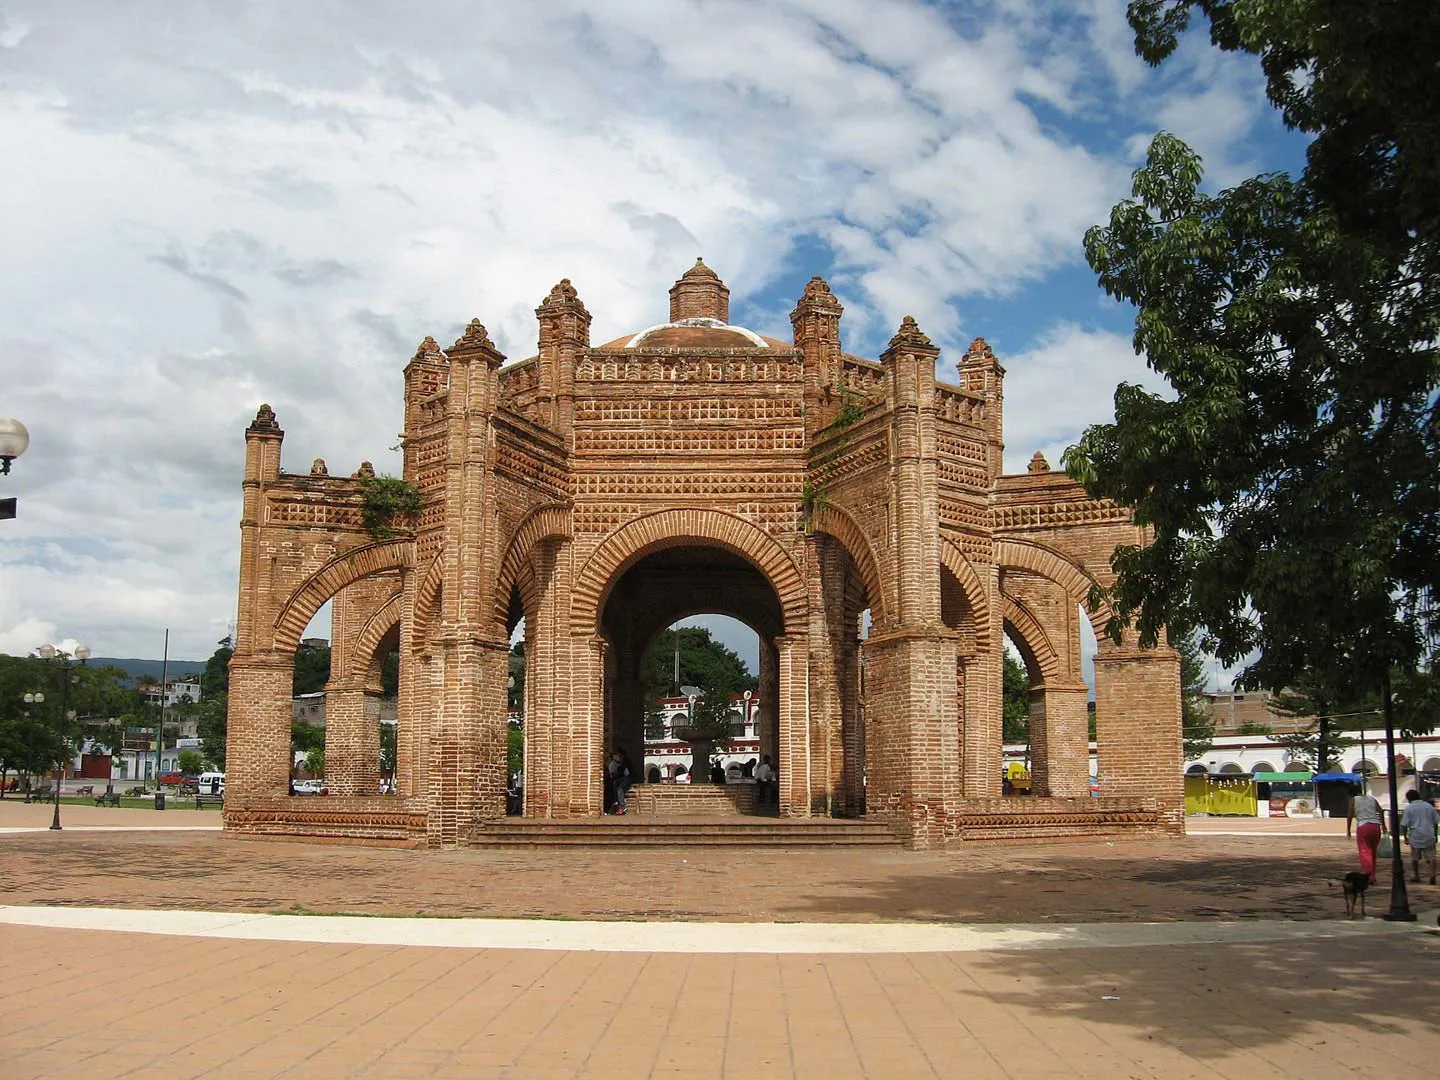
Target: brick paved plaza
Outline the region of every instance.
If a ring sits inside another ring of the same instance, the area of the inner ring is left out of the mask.
[[[1184,841],[973,848],[923,854],[897,850],[392,851],[226,839],[182,826],[213,824],[213,815],[131,811],[134,820],[176,831],[125,831],[116,816],[67,815],[70,829],[0,835],[0,885],[7,905],[35,905],[0,922],[0,1069],[8,1077],[1228,1077],[1422,1075],[1440,1055],[1440,1037],[1417,1004],[1440,983],[1439,890],[1418,887],[1411,894],[1422,921],[1412,926],[1333,921],[1344,913],[1339,891],[1330,883],[1352,867],[1342,825],[1331,823],[1201,821]],[[467,947],[467,923],[432,920],[232,917],[226,938],[178,935],[190,918],[155,908],[235,912],[356,912],[603,920],[558,931],[545,947]],[[989,924],[982,938],[949,951],[880,952],[898,920],[921,922],[915,938]],[[731,952],[752,933],[799,941],[818,928],[802,924],[849,924],[829,932],[836,951]],[[161,934],[19,925],[34,919],[72,920],[74,925],[115,925],[81,907],[134,909],[122,926],[152,926]],[[34,809],[0,804],[0,829],[42,825]],[[360,941],[446,940],[451,948]],[[1371,914],[1384,911],[1387,880],[1372,894]],[[674,920],[718,920],[732,925],[678,927]],[[617,920],[667,920],[666,929]]]

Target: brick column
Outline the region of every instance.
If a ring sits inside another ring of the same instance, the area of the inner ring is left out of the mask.
[[[249,797],[283,795],[288,791],[291,755],[291,694],[293,675],[293,657],[287,654],[267,653],[233,657],[230,664],[226,764],[227,795],[232,804],[241,804]]]
[[[839,545],[811,535],[806,537],[806,564],[809,569],[807,585],[809,596],[809,716],[811,813],[825,815],[842,808],[845,755],[842,741],[843,705],[841,685],[844,641],[846,555]]]
[[[1088,689],[1084,683],[1067,683],[1057,681],[1046,683],[1032,694],[1031,724],[1032,794],[1060,797],[1080,797],[1088,795],[1089,774],[1088,761]],[[1037,715],[1036,697],[1040,699]]]
[[[428,835],[430,846],[451,847],[469,842],[476,821],[505,816],[506,766],[506,681],[508,677],[508,643],[442,636],[435,643],[444,689],[429,740],[429,814]]]
[[[379,698],[351,680],[336,684],[332,681],[325,690],[325,782],[330,795],[377,795],[379,784]]]
[[[778,732],[776,766],[778,773],[778,804],[780,816],[810,817],[813,807],[810,739],[811,731],[808,702],[808,635],[802,633],[779,636],[775,640],[778,651],[777,693]]]
[[[777,705],[779,694],[778,648],[774,640],[763,638],[759,642],[758,659],[758,684],[759,702],[755,706],[761,756],[769,755],[773,766],[779,759],[779,734]]]
[[[1176,831],[1183,831],[1183,798],[1180,672],[1179,654],[1169,649],[1144,650],[1130,644],[1116,645],[1107,638],[1101,638],[1095,660],[1097,737],[1100,795],[1153,798],[1166,815],[1167,825]]]
[[[866,679],[867,815],[889,819],[909,848],[924,848],[943,845],[947,821],[960,790],[954,763],[960,754],[956,716],[956,647],[952,634],[900,631],[871,637],[865,645]]]
[[[977,642],[976,652],[962,659],[965,668],[964,689],[963,761],[962,780],[964,795],[968,798],[995,798],[1000,796],[1003,729],[1003,618],[999,598],[999,572],[995,566],[977,564],[975,568],[985,587],[990,607],[988,623],[990,630],[986,640]]]

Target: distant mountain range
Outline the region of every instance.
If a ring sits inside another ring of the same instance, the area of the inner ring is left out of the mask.
[[[87,662],[91,666],[112,666],[124,670],[132,679],[158,682],[162,672],[162,661],[158,659],[118,658],[93,657]],[[205,670],[206,661],[172,659],[167,662],[166,675],[172,679],[180,675],[199,674]]]

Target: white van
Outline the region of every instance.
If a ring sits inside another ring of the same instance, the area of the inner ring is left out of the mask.
[[[225,774],[221,772],[208,772],[201,774],[197,782],[197,793],[203,795],[223,795],[225,784]]]

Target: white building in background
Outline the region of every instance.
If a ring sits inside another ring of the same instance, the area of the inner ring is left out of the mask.
[[[200,679],[198,675],[186,675],[167,680],[163,694],[165,708],[171,708],[181,704],[198,703],[201,699]],[[143,683],[137,686],[137,690],[144,696],[148,706],[159,708],[162,696],[161,686],[157,683]]]
[[[1285,748],[1267,735],[1229,735],[1216,737],[1209,752],[1185,762],[1186,775],[1226,775],[1260,772],[1281,772],[1308,769],[1304,764],[1293,762]],[[1336,755],[1342,767],[1340,771],[1375,775],[1384,774],[1386,755],[1383,729],[1348,729],[1342,735],[1355,741]],[[1413,739],[1396,739],[1396,751],[1401,769],[1416,768],[1423,772],[1440,772],[1440,733]]]
[[[687,782],[693,753],[691,744],[679,738],[676,732],[685,728],[689,721],[694,700],[702,693],[697,687],[682,687],[682,696],[662,699],[656,703],[662,716],[663,736],[653,740],[647,732],[644,750],[644,779],[653,782]],[[718,759],[726,774],[727,782],[748,781],[760,759],[758,724],[760,701],[758,694],[746,693],[732,698],[731,721],[732,737],[725,749],[714,754],[712,760]]]

